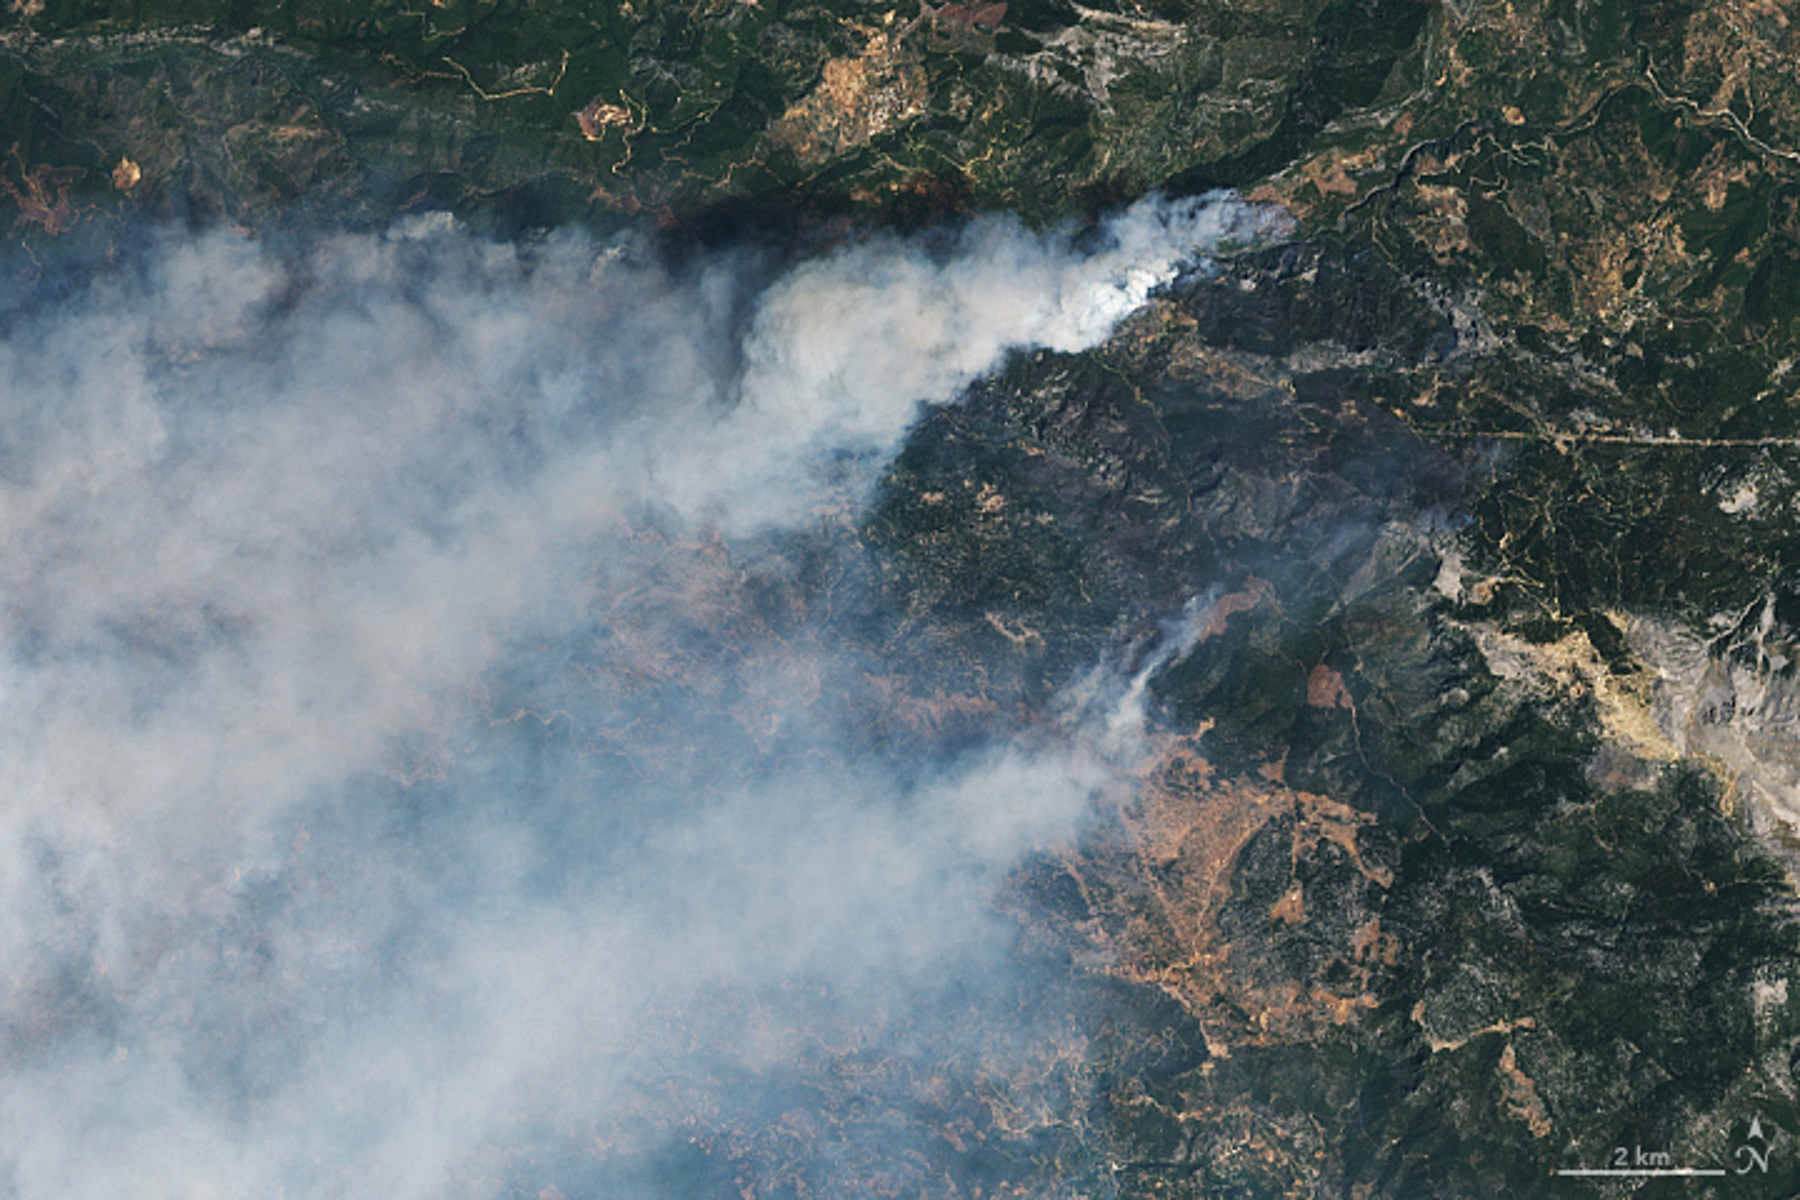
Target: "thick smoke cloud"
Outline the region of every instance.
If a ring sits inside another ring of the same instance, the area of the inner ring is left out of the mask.
[[[1188,637],[1177,628],[1132,672],[1102,666],[1036,723],[982,749],[922,766],[869,753],[843,704],[867,665],[815,624],[754,616],[750,590],[784,571],[783,541],[855,511],[924,406],[945,403],[1019,347],[1088,347],[1214,244],[1268,232],[1276,218],[1229,198],[1134,206],[1086,246],[984,220],[934,244],[870,239],[761,280],[746,256],[669,269],[642,245],[563,234],[526,247],[481,242],[441,218],[276,247],[230,232],[166,234],[137,260],[13,325],[0,350],[0,796],[0,1049],[0,1196],[502,1195],[508,1151],[550,1128],[591,1148],[675,1121],[676,1096],[768,1070],[821,1037],[898,1031],[933,989],[1003,971],[1009,935],[985,899],[1023,856],[1070,838],[1096,800],[1124,789],[1155,741],[1142,709],[1146,679]]]

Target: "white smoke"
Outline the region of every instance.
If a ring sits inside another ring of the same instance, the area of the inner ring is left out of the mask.
[[[1007,353],[1021,349],[1084,350],[1106,340],[1118,323],[1212,247],[1283,229],[1281,212],[1216,196],[1182,202],[1147,199],[1107,223],[1101,249],[1080,253],[1063,236],[1030,234],[1011,220],[989,219],[970,224],[946,256],[935,257],[892,237],[857,245],[791,271],[761,298],[747,347],[740,405],[710,432],[698,460],[716,468],[700,481],[674,470],[670,498],[692,511],[721,516],[734,528],[792,519],[801,497],[789,487],[769,486],[800,462],[850,450],[890,456],[923,405],[948,403],[971,382],[999,367]],[[695,446],[680,451],[691,466]]]
[[[0,360],[0,1010],[9,1068],[0,1085],[0,1196],[480,1195],[509,1123],[554,1110],[604,1120],[696,1035],[674,1018],[718,993],[822,976],[863,1009],[933,973],[1001,956],[1004,939],[983,898],[1022,855],[1072,837],[1095,797],[1124,785],[1145,749],[1144,684],[1161,659],[1121,686],[1103,673],[1038,735],[911,780],[835,754],[846,735],[808,705],[755,688],[686,634],[732,608],[736,575],[715,565],[860,495],[926,405],[947,403],[1014,349],[1090,347],[1209,247],[1276,229],[1277,214],[1219,197],[1142,203],[1108,224],[1094,250],[997,220],[975,222],[936,255],[896,238],[870,240],[798,266],[758,293],[729,261],[675,275],[629,242],[601,247],[570,233],[527,248],[482,243],[441,219],[281,251],[231,233],[169,234],[142,261],[13,326]],[[546,855],[513,812],[547,785],[489,725],[483,694],[497,670],[552,671],[598,612],[619,649],[570,723],[649,729],[664,718],[634,681],[682,678],[692,694],[741,693],[748,725],[798,724],[812,758],[783,768],[712,760],[740,752],[696,729],[697,766],[680,780],[605,776],[563,828],[622,844],[560,893],[538,885]],[[485,764],[415,836],[383,829],[357,858],[356,825],[418,737],[451,741],[436,769]],[[772,644],[744,661],[763,679],[832,678],[834,651]],[[756,1040],[702,1022],[708,1055],[754,1065]],[[305,850],[318,823],[342,827],[326,853]]]

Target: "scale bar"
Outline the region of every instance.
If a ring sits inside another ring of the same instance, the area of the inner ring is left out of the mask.
[[[1576,1168],[1572,1169],[1559,1169],[1553,1173],[1560,1176],[1605,1177],[1673,1177],[1724,1176],[1728,1173],[1725,1169],[1679,1168],[1640,1169],[1618,1168]]]

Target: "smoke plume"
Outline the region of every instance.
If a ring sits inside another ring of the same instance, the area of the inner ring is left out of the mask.
[[[852,519],[917,418],[1024,348],[1087,348],[1214,245],[1271,232],[1277,217],[1223,196],[1135,205],[1086,243],[985,219],[931,243],[871,237],[761,279],[741,255],[672,268],[643,243],[564,232],[527,245],[483,242],[442,217],[279,245],[229,232],[164,232],[128,262],[12,321],[0,346],[0,907],[0,1194],[35,1200],[114,1196],[501,1195],[519,1187],[521,1155],[571,1194],[705,1195],[696,1181],[559,1168],[549,1147],[577,1147],[587,1166],[634,1162],[713,1109],[753,1111],[755,1088],[835,1038],[904,1057],[921,1037],[977,1037],[928,1027],[945,993],[1002,986],[1011,934],[986,899],[1023,857],[1074,838],[1095,801],[1124,789],[1156,738],[1143,709],[1148,677],[1193,635],[1174,627],[1134,674],[1102,665],[1032,724],[923,764],[879,752],[858,724],[872,664],[796,597],[794,542]],[[855,1153],[814,1173],[825,1191],[856,1195]]]

